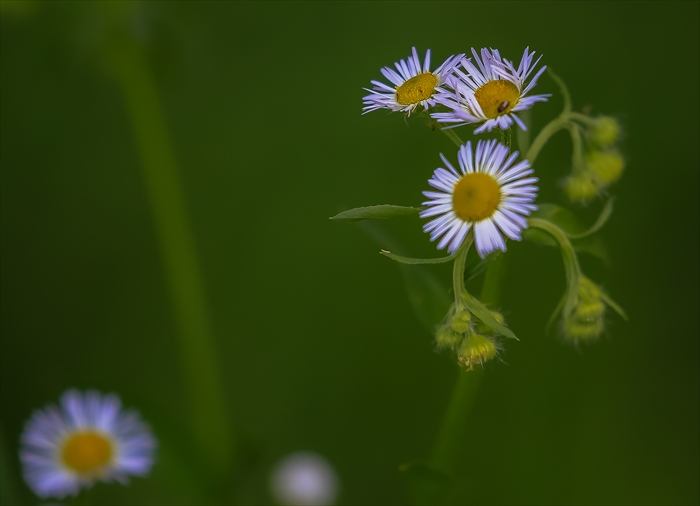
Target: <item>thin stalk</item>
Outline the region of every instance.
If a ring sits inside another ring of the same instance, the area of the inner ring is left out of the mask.
[[[568,125],[569,132],[570,131],[573,149],[572,150],[572,164],[575,171],[580,173],[584,171],[583,149],[580,129],[579,125],[571,121]]]
[[[470,371],[460,370],[459,375],[434,447],[430,463],[438,469],[451,474],[465,434],[469,413],[483,375],[483,369],[477,369]],[[503,277],[505,255],[501,255],[490,263],[487,269],[481,295],[482,301],[493,306],[498,304],[500,291],[499,286]],[[456,289],[464,290],[463,266],[461,270],[461,281],[459,268],[461,249],[455,260],[454,276],[453,283]],[[464,248],[464,259],[468,248]]]
[[[525,159],[528,160],[531,165],[533,165],[536,158],[542,148],[552,135],[553,135],[561,129],[567,126],[568,122],[568,117],[557,117],[544,127],[539,133],[528,150]]]
[[[182,187],[156,83],[141,47],[131,42],[114,54],[115,66],[133,128],[144,172],[146,187],[152,206],[176,323],[180,358],[186,384],[187,410],[190,415],[195,440],[208,465],[224,473],[232,460],[233,440],[230,420],[226,411],[210,320],[206,305],[202,280],[196,255],[193,236],[185,205]]]
[[[576,112],[572,112],[569,114],[569,118],[573,120],[579,121],[589,126],[591,126],[595,125],[596,121],[595,119],[591,117],[581,113]]]
[[[473,242],[473,234],[469,232],[464,242],[459,248],[455,257],[453,269],[453,287],[456,309],[459,311],[463,310],[465,306],[461,294],[466,290],[464,280],[466,260],[469,250]]]

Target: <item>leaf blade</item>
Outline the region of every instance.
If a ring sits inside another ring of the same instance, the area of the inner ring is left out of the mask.
[[[356,221],[370,219],[388,219],[404,217],[418,217],[421,208],[391,205],[376,205],[351,209],[339,213],[328,219],[335,220],[345,220]]]

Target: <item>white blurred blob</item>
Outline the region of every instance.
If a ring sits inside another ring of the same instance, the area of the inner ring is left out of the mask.
[[[275,499],[280,505],[289,506],[328,506],[334,504],[338,488],[338,482],[335,472],[328,462],[318,454],[307,452],[296,452],[287,456],[277,463],[272,475],[271,482],[272,493]]]

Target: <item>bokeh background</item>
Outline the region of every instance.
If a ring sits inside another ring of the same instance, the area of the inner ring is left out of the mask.
[[[2,297],[1,350],[2,497],[6,504],[37,504],[38,500],[22,482],[17,454],[19,433],[33,410],[55,400],[69,387],[116,392],[150,422],[160,441],[159,460],[149,478],[133,480],[130,486],[98,485],[89,500],[95,504],[202,504],[207,494],[207,466],[193,441],[175,314],[134,122],[108,50],[121,43],[114,30],[143,50],[161,103],[201,273],[230,427],[236,438],[237,471],[227,479],[232,501],[242,504],[272,504],[267,480],[275,461],[292,451],[318,451],[334,466],[342,486],[337,504],[407,504],[409,497],[397,466],[429,454],[459,370],[451,357],[434,352],[431,337],[411,309],[399,267],[376,253],[390,241],[402,255],[425,256],[435,253],[416,220],[388,222],[371,228],[327,220],[342,209],[375,204],[418,205],[441,150],[450,156],[455,147],[419,119],[381,112],[360,116],[362,91],[384,66],[407,56],[412,46],[432,49],[434,63],[471,47],[494,47],[517,61],[528,44],[568,83],[575,107],[616,116],[624,126],[625,175],[612,189],[617,209],[602,232],[610,255],[610,265],[582,256],[584,270],[628,311],[628,323],[611,314],[602,340],[577,350],[543,328],[565,285],[558,251],[529,243],[511,244],[501,307],[521,341],[507,343],[502,360],[487,364],[460,450],[454,504],[696,504],[700,501],[698,272],[699,6],[698,2],[140,2],[3,2],[0,14],[0,121]],[[534,167],[541,180],[540,201],[566,204],[558,184],[570,169],[568,136],[562,132],[549,143]],[[532,110],[535,132],[559,112],[562,103],[559,95]],[[558,93],[553,82],[544,75],[536,91]],[[450,267],[436,266],[430,271],[449,284]],[[589,220],[602,206],[597,202],[580,212]]]

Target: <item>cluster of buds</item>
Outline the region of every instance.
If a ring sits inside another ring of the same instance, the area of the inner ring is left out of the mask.
[[[575,113],[575,119],[581,120],[585,127],[584,139],[586,144],[585,152],[580,163],[576,164],[573,173],[565,180],[565,190],[570,200],[585,203],[597,196],[620,178],[625,164],[623,158],[614,143],[619,139],[620,129],[619,123],[612,117],[604,116],[593,118]]]
[[[436,342],[439,349],[453,349],[457,353],[458,362],[468,370],[472,370],[474,365],[482,365],[496,356],[500,348],[495,338],[496,334],[493,329],[476,318],[467,310],[463,308],[458,308],[453,304],[443,324],[438,327],[436,334]],[[503,324],[505,318],[499,313],[492,310],[491,314],[499,324]]]
[[[603,293],[599,287],[586,277],[581,276],[578,287],[578,296],[577,303],[572,314],[564,318],[562,325],[563,334],[565,338],[574,342],[592,341],[598,338],[601,334],[604,328],[604,322],[605,306],[603,297]]]

